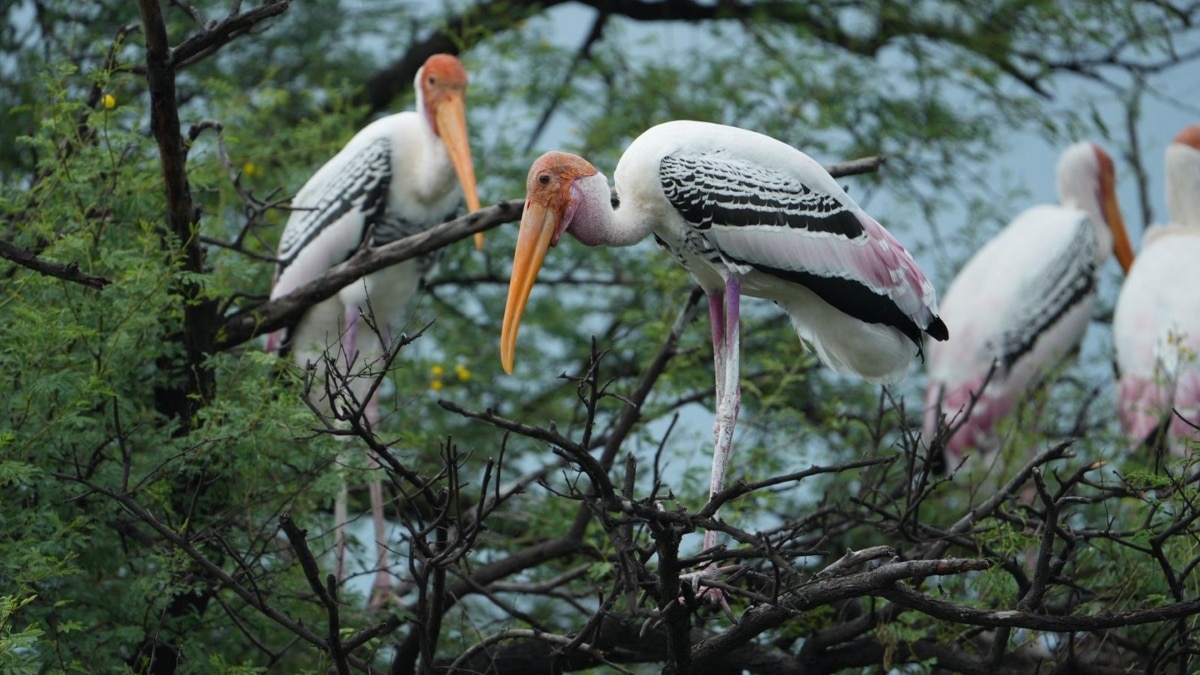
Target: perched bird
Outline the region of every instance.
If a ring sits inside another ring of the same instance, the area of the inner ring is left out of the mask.
[[[707,294],[712,326],[716,387],[715,445],[710,487],[711,495],[723,489],[740,398],[739,377],[739,304],[742,293],[775,301],[789,316],[799,336],[831,369],[876,383],[893,382],[904,377],[914,356],[921,353],[922,332],[943,341],[948,333],[937,313],[934,289],[903,246],[857,205],[819,164],[803,153],[773,138],[738,128],[694,121],[673,121],[648,129],[629,146],[617,165],[614,181],[621,205],[614,210],[606,177],[583,158],[562,152],[549,152],[535,161],[530,170],[502,330],[501,351],[503,368],[511,374],[520,319],[548,249],[567,231],[585,245],[630,246],[651,235],[683,265]],[[717,542],[714,532],[705,535],[706,550]]]
[[[1162,431],[1173,454],[1182,456],[1187,450],[1185,440],[1200,441],[1200,346],[1200,125],[1189,125],[1166,149],[1166,196],[1169,224],[1152,226],[1143,237],[1142,249],[1129,274],[1118,299],[1112,327],[1119,375],[1118,410],[1124,432],[1135,447],[1154,440]]]
[[[440,54],[429,57],[415,76],[416,110],[390,115],[368,125],[305,183],[292,202],[293,210],[281,238],[276,278],[270,297],[276,299],[313,280],[347,259],[362,246],[377,246],[412,235],[457,216],[464,193],[469,210],[478,210],[479,202],[465,119],[465,93],[468,77],[461,63],[452,55]],[[269,335],[268,350],[289,349],[296,363],[316,369],[313,397],[329,411],[338,403],[347,408],[363,405],[366,423],[374,428],[379,420],[377,397],[369,394],[383,364],[381,359],[403,321],[405,309],[434,260],[430,258],[406,261],[371,274],[342,288],[338,294],[311,307],[293,328]],[[379,570],[375,584],[376,590],[389,590],[381,482],[375,478],[369,487],[375,521]],[[346,496],[344,487],[335,509],[339,578],[343,573]],[[338,372],[326,386],[330,367]],[[342,393],[328,401],[327,390]]]
[[[930,346],[927,366],[929,377],[925,403],[924,438],[930,443],[943,423],[955,432],[945,441],[944,452],[949,470],[959,467],[968,448],[989,452],[999,445],[994,426],[1011,411],[1038,378],[1078,348],[1087,328],[1096,296],[1099,269],[1114,251],[1122,268],[1128,270],[1133,257],[1116,196],[1113,161],[1100,147],[1083,141],[1067,148],[1056,167],[1060,205],[1039,205],[1026,210],[972,256],[953,281],[943,299],[942,314],[954,340]],[[997,453],[986,456],[993,462]]]

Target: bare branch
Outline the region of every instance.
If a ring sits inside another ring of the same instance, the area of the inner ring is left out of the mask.
[[[0,258],[7,259],[41,274],[84,285],[98,290],[102,289],[111,282],[106,278],[88,275],[81,272],[77,263],[62,264],[43,260],[31,252],[25,250],[7,241],[0,240]]]

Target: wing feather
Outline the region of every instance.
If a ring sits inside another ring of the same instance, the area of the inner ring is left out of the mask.
[[[363,143],[352,142],[317,172],[299,192],[293,202],[294,210],[282,235],[278,256],[281,262],[271,294],[272,299],[283,296],[319,276],[346,259],[361,246],[371,227],[385,215],[387,208],[387,196],[391,181],[391,145],[388,138],[380,136]]]
[[[660,178],[666,199],[727,263],[735,267],[750,268],[803,285],[841,311],[866,322],[893,325],[919,344],[921,330],[941,340],[946,338],[946,328],[937,315],[935,290],[903,246],[881,225],[864,212],[840,189],[835,192],[813,187],[794,174],[717,152],[694,154],[676,152],[665,155],[660,162]]]
[[[391,143],[387,137],[379,137],[359,147],[347,147],[313,176],[299,192],[293,202],[294,209],[281,238],[279,257],[285,265],[290,264],[297,254],[328,228],[341,221],[350,213],[364,214],[359,226],[364,228],[369,218],[384,211],[388,186],[391,181]],[[358,237],[347,237],[357,244],[362,240],[361,232]]]
[[[1060,250],[1045,270],[1045,274],[1029,277],[1018,294],[1025,299],[1000,339],[997,351],[1003,367],[1007,370],[1020,358],[1031,351],[1039,338],[1045,336],[1060,320],[1069,311],[1096,291],[1098,245],[1093,226],[1084,217],[1073,231],[1069,244]]]

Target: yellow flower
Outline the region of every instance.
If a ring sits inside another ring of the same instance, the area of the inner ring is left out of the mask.
[[[433,377],[437,378],[443,375],[445,369],[440,365],[434,365],[431,369],[431,373]]]
[[[107,110],[111,110],[115,108],[116,104],[116,100],[114,96],[110,94],[105,94],[102,99],[103,107]]]
[[[455,372],[457,376],[460,381],[465,382],[470,380],[471,375],[470,371],[466,367],[461,364],[457,364],[455,367]]]
[[[251,161],[248,161],[243,164],[242,170],[243,174],[248,177],[252,177],[259,172],[259,168]]]
[[[440,391],[443,387],[442,381],[438,379],[433,379],[430,384],[430,388],[435,391]]]

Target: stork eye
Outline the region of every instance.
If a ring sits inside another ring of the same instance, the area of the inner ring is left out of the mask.
[[[538,178],[539,183],[542,185],[548,185],[550,182],[550,176],[547,174],[541,174]]]
[[[427,81],[428,85],[433,86],[436,84],[436,77],[431,75],[427,79]]]

